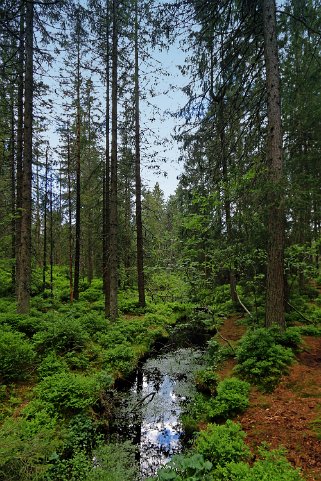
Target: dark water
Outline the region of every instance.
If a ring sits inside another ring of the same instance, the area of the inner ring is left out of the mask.
[[[186,404],[195,392],[194,381],[194,373],[202,367],[202,356],[203,352],[200,348],[188,347],[186,348],[179,348],[174,351],[160,353],[156,357],[149,359],[137,370],[134,382],[129,390],[120,394],[116,409],[114,423],[121,439],[129,439],[136,443],[138,450],[137,458],[140,465],[141,479],[154,475],[158,468],[168,462],[172,455],[181,451],[182,447],[181,440],[183,432],[179,417]]]

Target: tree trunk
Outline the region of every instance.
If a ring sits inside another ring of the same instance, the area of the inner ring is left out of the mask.
[[[285,230],[283,181],[283,161],[280,83],[279,65],[276,26],[275,0],[263,0],[264,51],[266,71],[268,124],[267,149],[267,160],[269,172],[268,225],[268,248],[267,269],[266,314],[265,322],[267,327],[276,324],[283,330],[285,326],[284,301],[284,256]]]
[[[46,150],[45,163],[45,182],[44,205],[44,221],[43,248],[43,292],[45,291],[46,287],[46,281],[47,259],[47,216],[48,194],[48,166],[49,162],[48,153],[48,146]]]
[[[16,165],[16,224],[15,228],[16,236],[15,240],[16,244],[15,248],[16,254],[16,261],[15,276],[16,284],[15,288],[17,298],[18,296],[18,282],[20,279],[20,262],[21,240],[21,220],[22,198],[22,177],[23,165],[22,167],[23,159],[23,125],[24,103],[23,99],[24,93],[24,57],[25,43],[24,32],[25,10],[24,2],[21,2],[20,19],[19,45],[18,62],[18,78],[17,101],[18,105],[17,110],[17,142]]]
[[[50,293],[52,299],[53,297],[53,280],[54,258],[54,245],[53,224],[53,178],[51,173],[50,188],[49,204],[50,214]]]
[[[118,228],[117,193],[117,107],[117,100],[118,90],[117,86],[118,76],[118,33],[117,18],[118,0],[113,0],[113,20],[112,43],[112,133],[111,156],[111,181],[110,204],[110,316],[113,321],[118,317],[118,244],[117,240]]]
[[[20,264],[17,291],[17,309],[19,313],[28,313],[30,308],[31,272],[31,220],[32,198],[32,150],[33,132],[32,128],[33,116],[33,31],[34,7],[33,0],[30,0],[26,5],[25,49],[25,82],[24,97],[25,101],[24,118],[24,148],[23,167],[22,190],[22,198],[21,233],[20,256]]]
[[[105,74],[106,78],[106,139],[105,162],[105,170],[103,204],[103,279],[105,299],[105,317],[110,317],[110,237],[110,131],[110,70],[109,63],[110,59],[109,38],[110,34],[109,15],[109,0],[107,0],[106,5],[106,70]]]
[[[11,168],[11,217],[12,215],[11,224],[11,248],[12,266],[11,273],[12,293],[16,292],[15,291],[16,279],[16,273],[15,269],[14,260],[16,257],[16,223],[15,219],[16,211],[16,191],[15,154],[15,127],[14,120],[15,122],[14,104],[14,100],[12,97],[11,116],[11,133],[10,146]]]
[[[139,299],[139,306],[144,308],[146,303],[145,298],[144,267],[144,254],[143,237],[142,214],[141,189],[140,154],[140,110],[139,77],[139,62],[138,27],[139,29],[138,20],[138,0],[136,0],[135,3],[135,175],[136,197],[136,220],[137,242],[137,275]]]
[[[74,281],[73,298],[78,301],[79,295],[79,286],[80,264],[81,219],[81,195],[80,191],[81,187],[81,152],[80,137],[81,133],[80,106],[80,49],[79,26],[77,23],[78,34],[77,41],[77,61],[76,98],[77,111],[76,114],[76,211],[75,244],[74,274]]]
[[[68,187],[68,216],[69,238],[69,280],[70,300],[71,305],[73,301],[73,243],[72,220],[72,213],[71,190],[71,167],[70,144],[70,137],[68,131],[67,138],[67,165]]]

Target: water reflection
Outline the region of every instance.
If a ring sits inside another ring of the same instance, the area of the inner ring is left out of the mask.
[[[147,360],[137,372],[135,380],[129,392],[123,393],[117,410],[115,422],[122,436],[131,439],[139,447],[137,458],[140,464],[142,478],[153,475],[159,467],[167,462],[173,454],[178,453],[181,449],[181,440],[182,428],[179,418],[185,403],[194,392],[194,372],[200,368],[202,363],[202,351],[191,348],[186,348],[160,355],[153,359]]]

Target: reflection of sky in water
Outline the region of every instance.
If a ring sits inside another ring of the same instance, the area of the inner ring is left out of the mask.
[[[194,389],[194,372],[201,367],[201,353],[190,348],[189,349],[180,349],[175,352],[163,354],[154,359],[150,359],[145,362],[141,375],[137,375],[136,381],[124,400],[123,414],[127,419],[127,431],[132,430],[134,437],[140,446],[140,463],[142,476],[152,476],[159,466],[166,463],[172,455],[181,450],[180,437],[182,429],[179,420],[179,416],[182,410],[184,401],[190,397]],[[129,418],[125,414],[126,410],[133,413]]]

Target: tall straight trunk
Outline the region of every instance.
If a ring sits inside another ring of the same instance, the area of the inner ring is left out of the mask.
[[[276,25],[276,15],[275,0],[263,0],[264,55],[265,59],[267,92],[268,133],[267,142],[267,158],[269,173],[268,227],[268,244],[266,302],[266,317],[265,322],[267,327],[276,324],[283,330],[285,326],[284,301],[284,254],[285,232],[284,198],[282,181],[283,177],[283,158],[281,112],[280,80]]]
[[[112,129],[110,181],[110,262],[110,319],[115,320],[118,315],[118,244],[117,240],[118,228],[117,193],[117,132],[118,128],[117,119],[118,71],[118,29],[117,20],[118,0],[113,0],[112,9],[113,24],[112,35],[112,120]]]
[[[47,259],[47,216],[48,194],[48,167],[49,161],[48,150],[48,146],[46,150],[45,165],[45,184],[44,207],[44,223],[43,246],[43,292],[45,291],[46,287],[46,281]]]
[[[70,303],[74,302],[73,301],[73,243],[72,220],[72,212],[71,189],[71,166],[70,143],[70,137],[68,131],[67,138],[67,166],[68,188],[68,222],[69,240],[68,238],[69,244],[69,279],[70,299]]]
[[[110,147],[109,149],[110,141],[110,69],[109,65],[110,57],[109,40],[110,33],[109,16],[109,0],[107,0],[106,5],[106,69],[105,73],[106,81],[106,139],[105,162],[104,190],[103,201],[103,278],[105,298],[105,316],[110,317],[110,254],[109,256],[110,248]]]
[[[80,263],[81,217],[81,195],[80,191],[81,187],[80,185],[81,167],[81,151],[80,138],[81,132],[80,109],[80,48],[79,27],[78,25],[77,52],[77,67],[76,90],[76,128],[76,211],[75,242],[75,248],[74,271],[74,283],[73,296],[76,301],[79,297],[79,285]]]
[[[36,259],[40,259],[41,255],[41,227],[40,204],[40,174],[39,157],[39,153],[37,149],[36,158],[36,204],[35,211],[36,209],[35,218],[35,245]]]
[[[51,297],[53,297],[53,279],[54,257],[54,246],[53,225],[53,182],[52,177],[51,175],[50,188],[49,202],[50,216],[50,289]]]
[[[88,207],[87,230],[87,276],[89,284],[91,284],[93,277],[94,272],[93,263],[93,247],[92,224],[93,226],[92,211],[91,199],[90,197]],[[88,157],[88,170],[90,176],[91,174],[91,115],[91,106],[90,91],[89,89],[88,98]]]
[[[11,217],[12,215],[11,224],[11,250],[12,264],[11,275],[12,291],[14,294],[16,282],[16,272],[14,262],[15,257],[16,259],[16,223],[15,219],[16,213],[16,180],[15,147],[15,122],[14,101],[12,97],[11,116],[11,133],[10,146],[11,168]]]
[[[16,224],[15,229],[16,233],[15,240],[16,244],[15,248],[16,254],[16,263],[15,274],[16,285],[15,287],[17,297],[18,295],[18,285],[17,283],[20,278],[20,262],[21,240],[21,220],[22,198],[22,177],[23,165],[22,167],[23,159],[23,125],[24,103],[23,99],[24,93],[24,60],[25,38],[24,36],[25,8],[24,2],[21,2],[20,15],[19,47],[18,52],[18,78],[17,101],[17,142],[16,165]]]
[[[17,291],[17,309],[19,313],[28,313],[30,308],[31,270],[31,220],[32,198],[32,150],[33,132],[32,128],[33,116],[33,37],[34,5],[33,0],[30,0],[26,5],[25,49],[25,82],[24,97],[25,101],[24,116],[24,146],[23,167],[22,190],[21,240],[20,249],[20,264]]]
[[[146,303],[145,298],[144,267],[144,254],[143,237],[142,214],[141,189],[141,177],[140,166],[141,162],[140,149],[140,104],[139,81],[139,58],[138,31],[139,27],[138,20],[138,0],[135,0],[135,175],[136,197],[136,220],[137,242],[137,275],[139,299],[139,306],[144,308]]]

